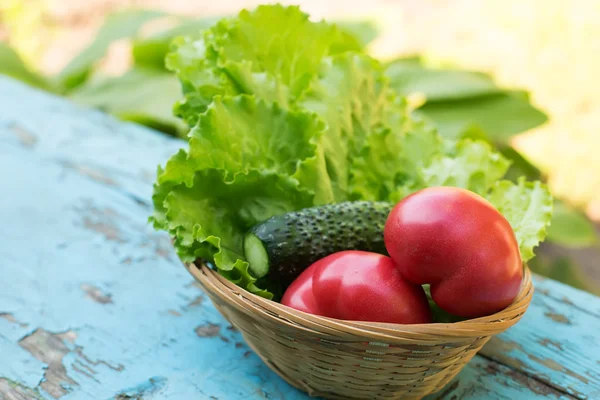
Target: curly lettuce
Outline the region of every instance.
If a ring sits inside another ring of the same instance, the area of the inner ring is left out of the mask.
[[[517,183],[505,180],[497,181],[487,195],[487,199],[507,218],[515,233],[520,249],[522,261],[526,262],[534,257],[533,249],[541,243],[546,237],[553,210],[553,200],[546,186],[539,181],[527,182],[524,178],[520,178]]]
[[[175,50],[166,57],[167,68],[175,72],[181,81],[185,99],[176,105],[174,112],[192,126],[196,124],[198,113],[204,111],[215,95],[254,94],[268,101],[275,101],[286,107],[289,101],[298,97],[307,87],[320,68],[324,57],[351,51],[360,51],[361,46],[357,39],[341,30],[337,26],[323,22],[311,22],[308,15],[295,6],[272,5],[259,7],[251,12],[244,10],[237,17],[224,19],[209,29],[196,35],[175,39]]]
[[[266,281],[253,277],[243,254],[242,237],[250,227],[273,216],[312,206],[352,200],[398,201],[411,193],[429,186],[455,186],[469,189],[489,199],[507,218],[514,228],[524,261],[533,257],[533,249],[545,236],[550,217],[552,200],[548,190],[538,182],[521,181],[516,184],[502,180],[511,163],[484,142],[470,139],[456,140],[443,139],[431,125],[415,116],[402,97],[392,89],[380,63],[360,51],[358,41],[332,24],[312,21],[296,7],[273,5],[242,12],[236,17],[222,20],[201,34],[178,38],[167,60],[167,67],[176,73],[181,83],[184,99],[175,106],[175,113],[191,126],[187,149],[174,154],[164,167],[159,167],[153,196],[154,214],[151,218],[156,228],[168,231],[182,260],[188,263],[200,259],[213,263],[220,273],[243,288],[266,298],[274,297]]]

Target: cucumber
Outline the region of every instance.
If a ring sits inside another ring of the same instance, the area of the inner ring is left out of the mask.
[[[258,278],[266,276],[286,287],[303,271],[316,261],[328,255],[345,250],[358,250],[374,252],[387,255],[383,236],[384,226],[393,204],[385,202],[358,201],[341,203],[309,208],[273,217],[251,228],[244,238],[244,253],[252,273]]]

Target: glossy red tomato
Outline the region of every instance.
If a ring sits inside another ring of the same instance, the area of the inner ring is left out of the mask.
[[[361,251],[342,251],[328,256],[318,261],[310,267],[314,270],[312,280],[313,295],[320,312],[329,317],[346,320],[397,323],[402,324],[425,323],[431,322],[431,313],[425,293],[420,286],[413,285],[402,279],[400,274],[390,258],[379,254]]]
[[[464,317],[475,317],[493,314],[507,307],[518,294],[522,278],[522,264],[515,234],[506,218],[485,199],[474,193],[463,189],[447,187],[432,187],[417,192],[405,198],[394,207],[387,220],[384,233],[386,248],[404,278],[415,284],[431,283],[431,296],[439,307],[452,314]]]
[[[313,282],[313,276],[315,269],[315,263],[299,275],[286,290],[282,298],[281,303],[297,310],[317,315],[325,316],[321,311],[320,311],[315,299],[312,288]]]

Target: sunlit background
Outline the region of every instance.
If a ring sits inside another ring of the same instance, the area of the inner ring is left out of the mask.
[[[569,210],[554,233],[554,239],[542,247],[533,269],[540,273],[595,293],[600,293],[600,253],[597,234],[600,220],[600,157],[596,156],[600,145],[600,38],[600,0],[423,0],[317,1],[280,2],[299,5],[313,17],[372,22],[377,30],[375,39],[369,45],[372,55],[385,60],[405,56],[420,55],[429,67],[451,67],[490,73],[499,86],[527,90],[532,103],[548,115],[549,122],[510,138],[510,143],[541,171],[557,198],[561,199]],[[132,39],[147,38],[183,23],[175,14],[202,18],[232,14],[245,7],[250,8],[265,2],[236,0],[211,1],[159,0],[136,1],[130,0],[1,0],[0,38],[5,44],[0,53],[0,72],[16,77],[18,68],[11,47],[32,73],[25,78],[29,83],[88,104],[98,101],[97,86],[75,93],[56,88],[52,78],[41,81],[36,76],[59,76],[75,57],[88,49],[80,61],[93,63],[94,67],[90,81],[106,75],[119,77],[131,69],[133,64]],[[139,22],[124,26],[116,19],[106,21],[106,17],[120,11],[132,9],[161,10],[169,14],[137,17]],[[170,106],[146,97],[145,111],[158,117],[153,126],[160,128],[173,122]],[[177,96],[179,88],[163,75],[152,76],[152,84],[146,88],[156,96]],[[121,84],[131,84],[130,90],[138,90],[134,80],[124,80]],[[143,117],[135,117],[136,122],[147,123]]]

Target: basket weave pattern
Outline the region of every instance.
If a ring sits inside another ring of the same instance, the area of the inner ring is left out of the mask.
[[[245,291],[205,266],[197,267],[192,264],[186,267],[202,286],[215,306],[230,323],[241,332],[246,342],[268,366],[289,383],[311,395],[332,399],[418,399],[442,389],[482,347],[494,335],[500,333],[519,321],[529,305],[533,292],[530,270],[526,267],[520,292],[511,306],[494,315],[451,324],[425,324],[403,325],[336,320],[303,313]]]

